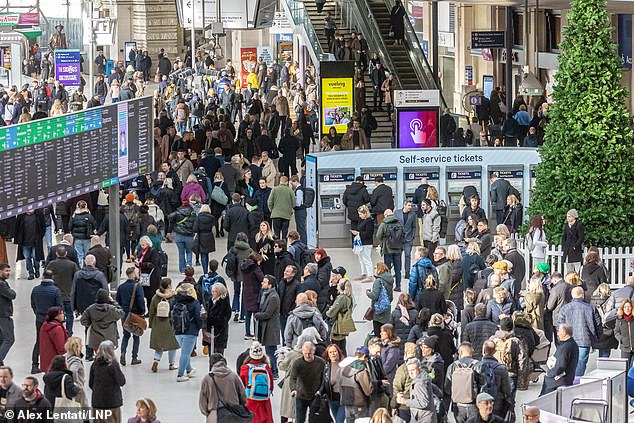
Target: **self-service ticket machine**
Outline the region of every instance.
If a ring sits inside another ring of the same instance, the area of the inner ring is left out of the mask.
[[[318,214],[319,224],[319,237],[330,239],[336,242],[338,240],[344,241],[348,246],[350,242],[350,227],[345,207],[342,202],[342,197],[347,185],[351,184],[355,178],[355,173],[354,169],[332,171],[324,170],[319,170],[319,205],[320,213]]]
[[[459,169],[448,167],[446,170],[446,181],[447,185],[446,196],[448,203],[448,221],[447,240],[452,242],[455,238],[454,234],[456,225],[461,218],[460,211],[460,201],[463,195],[463,191],[466,186],[474,186],[480,194],[482,191],[482,171],[480,167],[464,168]]]
[[[396,208],[399,208],[400,206],[396,200],[397,198],[397,168],[385,168],[381,169],[373,168],[361,168],[361,176],[363,176],[364,182],[366,186],[369,193],[371,194],[376,186],[374,181],[377,176],[383,177],[384,183],[392,189],[395,205]]]
[[[526,197],[524,189],[524,175],[525,173],[522,165],[517,166],[494,166],[488,167],[487,183],[488,187],[488,201],[486,206],[482,202],[481,207],[487,211],[487,216],[490,221],[490,225],[493,225],[493,219],[495,216],[495,212],[493,209],[490,198],[491,187],[490,180],[490,176],[494,174],[499,178],[506,180],[515,188],[520,192],[521,196],[520,200],[523,205]],[[495,222],[496,225],[502,222]]]
[[[530,167],[530,189],[532,190],[536,183],[536,172],[535,167],[536,166],[532,165]]]
[[[412,199],[416,190],[420,185],[423,178],[426,178],[429,185],[434,186],[440,193],[440,184],[439,177],[440,173],[439,168],[406,168],[402,171],[404,172],[403,187],[403,191],[406,199]],[[417,205],[413,203],[413,209],[417,210]]]

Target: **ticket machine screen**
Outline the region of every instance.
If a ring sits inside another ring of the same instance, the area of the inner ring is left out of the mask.
[[[496,174],[498,178],[507,180],[507,181],[521,193],[523,192],[523,183],[524,171],[520,169],[515,170],[496,170],[490,171],[490,175]]]
[[[340,202],[338,197],[322,197],[321,200],[321,206],[322,210],[329,210],[338,209],[342,206],[340,206]]]
[[[374,181],[377,176],[383,177],[384,183],[392,188],[393,194],[396,195],[396,188],[397,174],[395,170],[391,171],[370,171],[362,170],[362,174],[367,190],[371,194],[375,187]]]

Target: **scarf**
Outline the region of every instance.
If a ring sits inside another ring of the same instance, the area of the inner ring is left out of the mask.
[[[404,306],[400,304],[398,305],[399,307],[401,312],[401,316],[399,320],[406,326],[410,326],[409,314],[407,308]]]
[[[632,320],[632,314],[624,314],[623,317],[623,319],[629,322]]]

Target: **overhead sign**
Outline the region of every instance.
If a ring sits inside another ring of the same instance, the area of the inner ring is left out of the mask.
[[[230,29],[241,29],[248,28],[247,5],[247,0],[230,0],[232,1],[223,0],[221,3],[221,21],[223,24],[223,28]]]
[[[81,65],[81,55],[79,50],[57,50],[54,52],[55,68],[55,78],[66,87],[79,87],[81,84],[81,77],[80,73]]]
[[[192,21],[195,28],[202,29],[204,25],[203,4],[203,0],[181,0],[181,4],[182,22],[184,28],[192,29]]]
[[[272,34],[285,34],[293,32],[291,24],[287,17],[285,12],[275,12],[274,19],[271,27],[269,31]]]
[[[440,107],[440,90],[396,90],[394,97],[394,106],[397,108],[424,107]]]
[[[20,13],[19,16],[19,20],[18,25],[26,25],[24,26],[31,25],[36,26],[40,24],[39,13],[35,12],[33,13]]]
[[[472,31],[471,36],[471,49],[490,48],[505,48],[505,31]]]
[[[18,13],[9,13],[5,14],[0,14],[0,26],[14,26],[18,24],[20,19],[20,14]]]
[[[263,62],[267,65],[267,67],[272,65],[273,64],[274,56],[274,48],[271,46],[263,46],[261,47],[257,47],[257,54],[258,58],[262,58]]]

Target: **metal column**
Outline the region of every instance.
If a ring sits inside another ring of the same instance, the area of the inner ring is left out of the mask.
[[[121,251],[121,242],[124,241],[120,239],[120,221],[119,212],[120,208],[119,197],[119,183],[112,185],[108,188],[109,200],[109,205],[108,209],[109,217],[109,225],[108,232],[110,253],[114,256],[116,271],[116,279],[111,288],[117,288],[119,284],[121,276],[121,260],[122,256]]]
[[[433,77],[437,85],[440,89],[439,70],[439,34],[438,11],[438,1],[432,1],[432,30],[432,69]]]
[[[508,114],[512,114],[513,97],[514,93],[513,88],[513,70],[512,51],[514,42],[513,19],[513,7],[507,5],[506,10],[506,37],[505,41],[506,47],[506,66],[505,70],[506,90],[506,102]],[[506,119],[509,116],[505,116]]]

